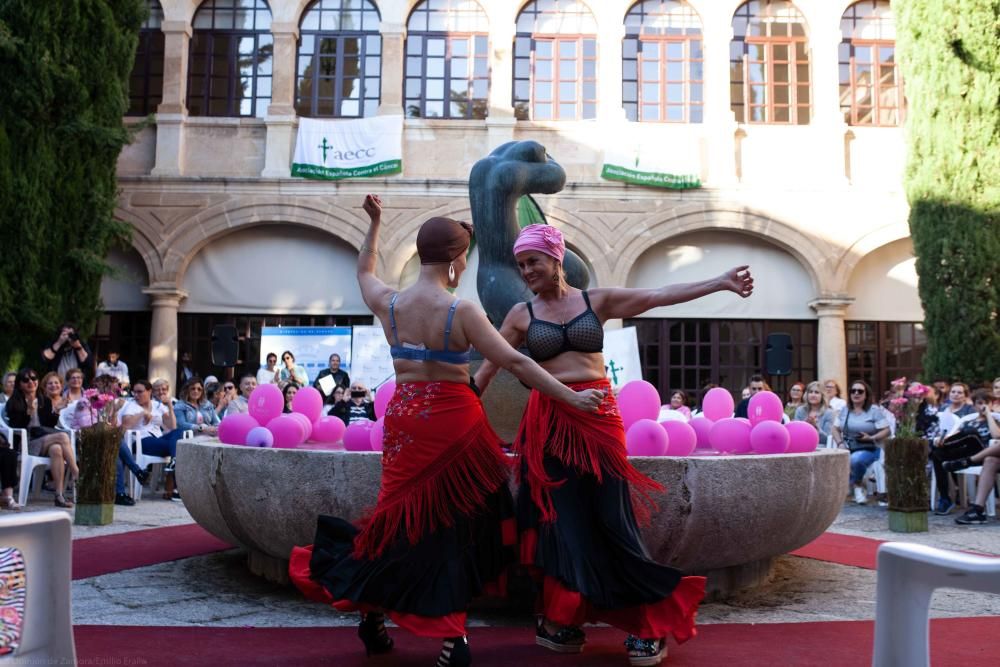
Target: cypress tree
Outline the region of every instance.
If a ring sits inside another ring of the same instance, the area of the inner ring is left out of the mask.
[[[0,367],[39,364],[39,352],[62,321],[75,321],[84,336],[92,331],[100,312],[99,294],[101,278],[110,270],[104,259],[112,245],[128,243],[129,227],[112,218],[117,195],[115,172],[118,154],[129,138],[122,119],[127,107],[127,80],[133,64],[140,26],[147,10],[142,0],[0,0],[0,281]]]
[[[1000,3],[995,0],[908,0],[893,3],[899,15],[898,47],[908,101],[906,190],[911,209],[909,221],[915,249],[920,297],[923,305],[928,346],[924,361],[925,376],[949,376],[971,382],[990,380],[1000,373],[1000,123]]]

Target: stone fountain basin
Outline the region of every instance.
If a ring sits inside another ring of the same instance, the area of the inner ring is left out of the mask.
[[[659,510],[642,530],[653,558],[690,574],[707,574],[711,593],[725,593],[759,583],[769,575],[772,559],[808,544],[830,527],[841,509],[848,486],[849,456],[845,450],[821,450],[805,454],[686,457],[634,457],[631,462],[642,472],[666,486],[667,494],[658,498]],[[287,581],[287,561],[293,546],[313,543],[317,514],[328,514],[355,521],[375,503],[380,483],[381,453],[253,448],[223,445],[215,441],[180,441],[175,471],[187,510],[198,523],[216,537],[247,550],[250,570],[274,581]]]

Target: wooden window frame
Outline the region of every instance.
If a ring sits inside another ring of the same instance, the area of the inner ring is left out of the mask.
[[[404,58],[403,93],[405,116],[412,118],[475,120],[482,120],[488,116],[490,81],[489,52],[490,48],[489,34],[476,32],[412,31],[407,34]],[[468,91],[474,90],[476,81],[486,81],[485,97],[470,97],[464,115],[452,115],[451,104],[456,103],[448,97],[451,90],[451,81],[466,81]],[[442,39],[445,44],[443,59],[443,76],[429,78],[427,74],[427,44],[429,39]],[[429,80],[442,80],[444,98],[430,100],[427,96],[427,84]],[[464,58],[469,62],[465,77],[454,77],[452,67],[453,57]],[[459,40],[468,40],[470,45],[469,53],[465,56],[454,56],[454,43]],[[442,116],[427,116],[426,111],[428,101],[442,101]],[[420,94],[417,98],[407,95],[407,85],[410,80],[420,81]],[[421,39],[420,56],[410,55],[410,39]],[[410,59],[418,57],[421,61],[421,70],[419,75],[411,74]],[[476,76],[476,60],[485,62],[486,70],[484,75]],[[485,53],[477,54],[476,43],[480,38],[486,41]],[[419,101],[418,113],[413,113],[411,101]]]

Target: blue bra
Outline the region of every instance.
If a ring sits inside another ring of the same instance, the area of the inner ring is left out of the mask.
[[[444,334],[443,349],[439,350],[434,350],[423,348],[404,347],[399,340],[394,312],[394,306],[399,293],[392,295],[389,306],[390,323],[393,334],[394,344],[389,348],[392,359],[399,359],[422,362],[431,361],[453,364],[468,364],[470,360],[470,354],[468,350],[461,352],[448,349],[449,339],[455,312],[460,299],[456,298],[449,308]]]

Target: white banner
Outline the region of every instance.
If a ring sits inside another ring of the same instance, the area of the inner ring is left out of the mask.
[[[402,144],[403,116],[381,116],[352,120],[323,120],[300,117],[291,175],[305,178],[335,180],[349,178],[383,176],[402,172]]]
[[[601,177],[607,180],[621,181],[632,184],[671,189],[687,189],[700,187],[700,148],[696,137],[692,136],[679,141],[675,137],[669,146],[642,134],[644,128],[636,127],[641,123],[629,123],[625,128],[606,140]]]
[[[642,375],[638,348],[636,327],[631,327],[613,330],[606,330],[604,334],[604,345],[603,354],[605,362],[607,377],[616,391],[630,381],[643,379]]]

